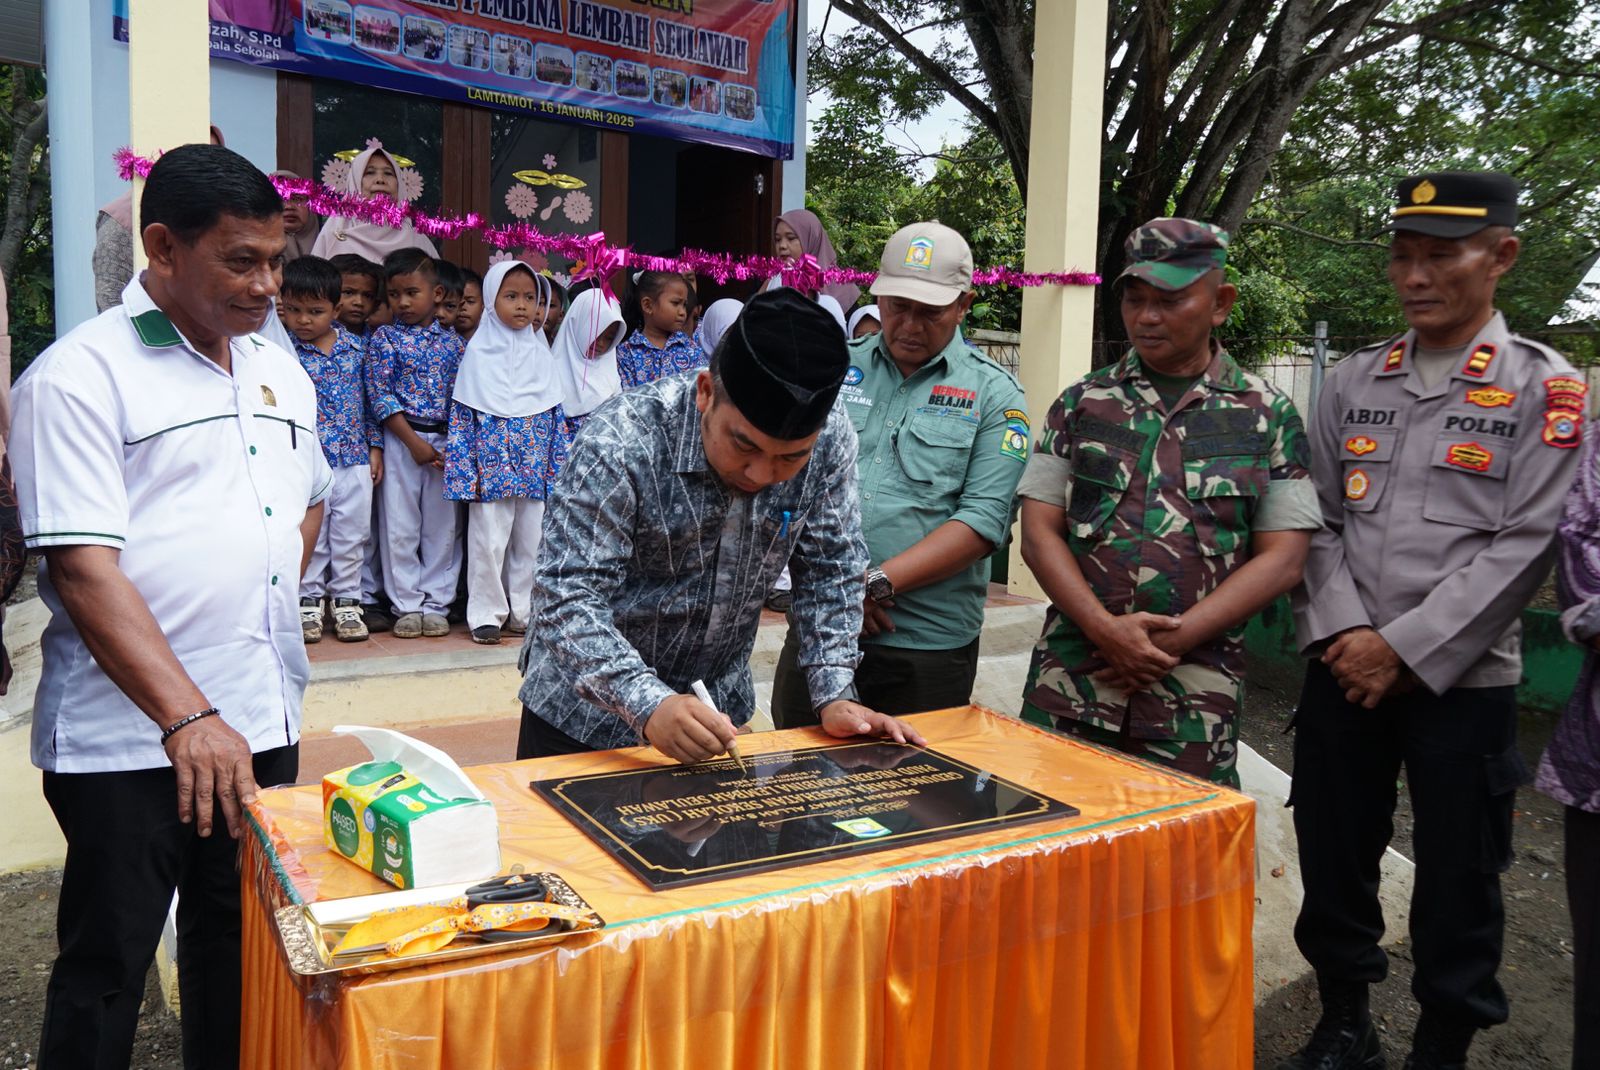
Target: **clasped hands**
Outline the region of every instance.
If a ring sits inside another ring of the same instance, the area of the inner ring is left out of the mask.
[[[1135,612],[1121,615],[1107,613],[1085,629],[1085,634],[1095,648],[1094,654],[1107,665],[1091,674],[1094,680],[1131,692],[1145,690],[1167,675],[1180,663],[1181,655],[1190,648],[1181,632],[1181,617],[1144,612]]]
[[[1351,703],[1372,710],[1386,697],[1405,693],[1417,685],[1417,679],[1379,632],[1371,627],[1364,626],[1350,629],[1337,635],[1319,659],[1329,668],[1338,684],[1345,689],[1345,699]]]

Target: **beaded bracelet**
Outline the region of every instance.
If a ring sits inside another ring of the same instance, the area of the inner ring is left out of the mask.
[[[215,706],[185,717],[166,728],[161,734],[160,742],[163,746],[176,732],[192,723],[210,716],[218,715],[220,711]]]

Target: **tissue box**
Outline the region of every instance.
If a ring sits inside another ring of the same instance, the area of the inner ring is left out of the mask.
[[[479,880],[499,873],[498,823],[493,806],[446,755],[416,740],[388,730],[340,726],[335,732],[357,735],[373,754],[373,760],[327,775],[323,782],[324,842],[332,850],[398,888]]]

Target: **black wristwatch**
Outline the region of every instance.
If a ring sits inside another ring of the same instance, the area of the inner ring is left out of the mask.
[[[895,592],[894,585],[881,568],[873,567],[866,572],[866,588],[868,597],[880,605],[893,599]]]

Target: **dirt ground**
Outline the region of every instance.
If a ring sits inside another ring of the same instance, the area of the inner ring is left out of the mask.
[[[1507,914],[1504,961],[1499,976],[1512,1004],[1508,1023],[1479,1035],[1470,1052],[1469,1066],[1483,1070],[1528,1070],[1571,1066],[1572,935],[1564,888],[1562,807],[1528,787],[1518,793],[1513,838],[1516,858],[1502,882]],[[1252,665],[1243,731],[1244,740],[1283,770],[1293,771],[1292,736],[1285,734],[1300,682]],[[1277,992],[1256,1009],[1256,1066],[1269,1069],[1304,1043],[1320,1013],[1314,981],[1308,977]],[[1406,941],[1391,946],[1389,979],[1372,989],[1372,1006],[1391,1067],[1398,1067],[1408,1050],[1417,1011],[1410,993],[1413,964]],[[1530,769],[1534,768],[1555,723],[1554,717],[1524,710],[1518,740]],[[1393,847],[1410,858],[1412,823],[1407,791],[1402,778]]]
[[[1565,901],[1560,807],[1529,789],[1519,793],[1515,840],[1518,857],[1504,882],[1508,916],[1505,959],[1500,977],[1512,1000],[1511,1021],[1481,1036],[1471,1052],[1471,1067],[1500,1070],[1567,1067],[1571,1059],[1572,936]],[[0,931],[0,1032],[0,1068],[30,1066],[39,1035],[45,985],[55,948],[53,930],[58,871],[0,876],[0,915],[9,921]],[[1253,667],[1244,723],[1245,740],[1284,770],[1292,767],[1291,738],[1283,733],[1298,692],[1298,682]],[[1275,993],[1256,1013],[1257,1067],[1270,1068],[1298,1047],[1309,1033],[1318,1011],[1314,984],[1308,978]],[[1412,966],[1406,943],[1392,947],[1390,979],[1373,991],[1373,1005],[1393,1067],[1403,1059],[1417,1014],[1409,990]],[[139,1068],[180,1068],[178,1023],[163,1005],[152,971],[144,1002],[133,1065]],[[1554,723],[1547,717],[1525,714],[1521,742],[1530,766],[1535,762]],[[1409,855],[1410,815],[1404,790],[1396,820],[1395,848]]]

